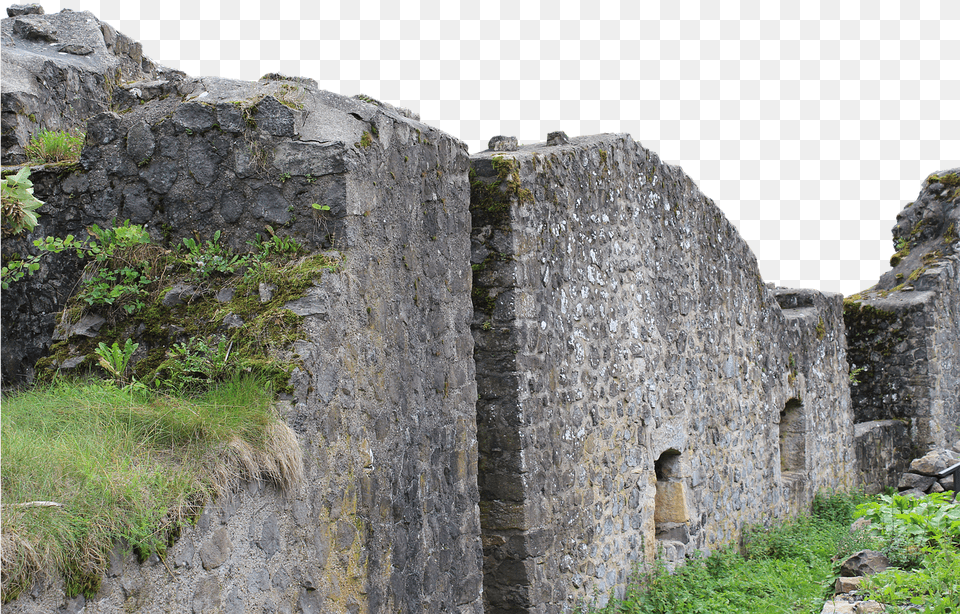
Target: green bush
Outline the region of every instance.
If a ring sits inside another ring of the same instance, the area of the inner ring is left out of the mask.
[[[867,534],[878,541],[880,549],[896,567],[913,568],[919,565],[930,550],[945,547],[955,548],[960,547],[960,504],[951,501],[952,493],[932,493],[919,499],[897,495],[878,495],[876,499],[858,506],[858,514],[872,522],[866,527]]]

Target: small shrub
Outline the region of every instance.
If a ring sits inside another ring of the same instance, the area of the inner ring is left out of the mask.
[[[84,133],[75,133],[67,131],[53,131],[42,129],[33,136],[25,148],[25,152],[30,162],[39,163],[61,162],[77,160],[81,153],[85,137]]]
[[[29,180],[30,168],[24,167],[15,175],[0,180],[0,202],[2,202],[2,233],[4,237],[18,234],[24,231],[31,232],[38,222],[36,210],[44,204],[33,195],[33,183]]]
[[[232,342],[228,343],[224,337],[218,338],[195,338],[183,343],[174,344],[168,354],[168,358],[158,367],[156,384],[160,388],[172,390],[182,394],[195,393],[223,380],[239,371],[242,366],[229,362],[229,357],[232,347]]]
[[[855,520],[858,505],[867,501],[867,497],[861,492],[850,493],[834,492],[821,492],[816,493],[812,506],[812,515],[819,519],[840,524],[850,524]]]
[[[196,279],[202,281],[213,275],[229,275],[235,273],[240,268],[247,264],[246,256],[234,253],[228,248],[220,244],[221,230],[216,230],[212,241],[201,242],[192,238],[184,238],[182,246],[186,251],[184,260]]]
[[[875,500],[859,505],[857,514],[872,521],[866,528],[867,534],[879,541],[881,550],[896,567],[914,568],[921,562],[928,550],[946,544],[953,548],[960,546],[960,504],[950,501],[951,493],[933,493],[919,499],[897,495],[879,495]]]
[[[70,243],[75,246],[79,257],[91,256],[94,261],[87,266],[85,279],[77,298],[89,306],[111,307],[125,312],[129,315],[140,311],[145,305],[145,300],[149,293],[147,289],[155,280],[149,274],[150,264],[140,257],[150,251],[139,248],[150,243],[149,233],[141,226],[130,224],[128,220],[122,225],[102,229],[93,224],[89,231],[94,240],[83,244],[73,242],[70,236]]]

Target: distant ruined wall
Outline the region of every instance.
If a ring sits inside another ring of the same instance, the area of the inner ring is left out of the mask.
[[[784,496],[789,498],[790,514],[805,512],[818,491],[834,489],[846,490],[855,486],[855,453],[850,449],[851,425],[853,414],[848,383],[845,331],[843,325],[842,295],[811,290],[776,288],[773,294],[784,312],[786,328],[783,332],[783,348],[787,353],[788,384],[793,383],[796,394],[781,408],[779,429],[781,474],[784,478]]]
[[[912,291],[899,291],[883,297],[869,298],[848,306],[848,320],[851,324],[851,362],[865,370],[859,377],[862,381],[852,390],[858,423],[874,420],[900,419],[908,424],[918,456],[934,448],[948,447],[959,438],[955,427],[960,423],[960,361],[956,340],[960,331],[960,306],[958,302],[960,270],[960,259],[953,257],[931,267],[917,279]]]
[[[64,173],[46,193],[41,227],[33,236],[69,228],[62,221],[108,223],[115,217],[147,225],[156,240],[173,244],[195,232],[205,240],[221,228],[227,243],[239,248],[268,224],[314,248],[329,246],[343,253],[341,271],[323,274],[319,284],[287,307],[304,318],[305,337],[293,347],[303,362],[291,380],[296,394],[283,407],[284,418],[298,435],[305,456],[306,481],[286,496],[255,483],[207,508],[196,527],[185,529],[163,564],[155,559],[142,566],[119,554],[97,598],[66,604],[94,612],[238,611],[277,612],[481,612],[481,552],[477,488],[476,393],[470,326],[467,152],[462,142],[389,109],[317,90],[310,84],[296,85],[303,113],[279,104],[270,94],[281,84],[200,80],[170,85],[191,93],[137,106],[122,115],[103,113],[90,121],[82,169]],[[64,604],[62,590],[53,578],[3,608],[4,612],[51,612]],[[240,121],[241,108],[230,101],[257,101],[256,126]],[[265,153],[260,167],[250,163],[251,147]],[[25,290],[16,286],[3,296],[6,327],[9,297]],[[331,206],[320,216],[310,205],[315,202]]]
[[[474,318],[478,388],[479,481],[484,547],[484,597],[488,612],[561,612],[594,595],[621,592],[635,563],[651,559],[659,547],[670,561],[735,540],[744,524],[798,510],[818,488],[850,485],[853,475],[852,431],[840,297],[809,291],[777,294],[791,309],[783,310],[760,278],[754,256],[726,218],[680,169],[666,165],[626,135],[608,134],[472,155]]]
[[[895,485],[910,460],[936,448],[948,448],[960,438],[960,307],[960,239],[960,169],[935,172],[925,180],[919,196],[900,213],[892,233],[897,252],[891,259],[892,267],[873,288],[849,298],[845,310],[852,368],[860,370],[852,395],[858,431],[858,461],[866,483],[875,491]],[[900,420],[906,428],[907,444],[899,430],[883,424],[890,420]],[[897,459],[894,470],[884,464],[887,458]]]

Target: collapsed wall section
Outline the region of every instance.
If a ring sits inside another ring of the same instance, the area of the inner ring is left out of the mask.
[[[13,5],[6,10],[10,17],[1,20],[3,80],[0,84],[0,139],[3,165],[23,163],[27,159],[26,150],[31,138],[41,129],[52,130],[81,131],[88,117],[111,108],[113,94],[121,82],[143,80],[177,72],[157,66],[143,54],[141,45],[87,11],[75,12],[68,9],[47,15],[37,3],[24,6]]]
[[[849,338],[850,362],[858,382],[852,389],[856,423],[863,439],[857,442],[860,472],[873,491],[896,486],[899,476],[911,460],[935,448],[950,448],[957,439],[960,426],[960,268],[958,229],[960,225],[960,169],[930,174],[916,201],[908,204],[897,218],[893,233],[896,252],[891,258],[892,269],[883,275],[877,285],[846,300],[845,317]],[[891,419],[904,423],[906,439],[902,430],[887,424]],[[892,467],[883,466],[887,458],[895,459]]]
[[[323,273],[316,285],[285,307],[302,320],[303,337],[285,350],[301,364],[292,374],[293,395],[282,411],[304,451],[305,481],[285,495],[254,482],[206,509],[195,527],[187,527],[162,562],[153,558],[142,566],[120,549],[97,597],[77,605],[89,612],[221,611],[481,612],[481,555],[477,489],[476,390],[470,326],[467,154],[465,144],[387,107],[322,92],[306,81],[269,81],[251,84],[212,79],[128,87],[155,96],[121,115],[106,112],[91,120],[81,168],[43,179],[45,206],[33,239],[125,218],[147,226],[156,241],[172,246],[186,236],[205,241],[222,229],[221,242],[236,248],[270,229],[312,248],[339,252],[340,270]],[[55,611],[65,604],[61,584],[40,580],[33,592],[4,607],[4,612]],[[229,300],[214,311],[229,332]],[[200,288],[191,301],[220,301]],[[9,292],[29,293],[29,287],[4,292],[5,327]],[[48,271],[43,269],[30,283],[44,284]],[[176,321],[157,324],[175,334]]]
[[[754,256],[723,215],[679,169],[666,165],[626,135],[607,134],[568,140],[556,134],[551,143],[471,156],[473,298],[478,390],[479,481],[484,550],[484,598],[488,612],[568,612],[581,600],[622,590],[635,564],[650,560],[659,549],[672,565],[692,553],[735,540],[743,524],[790,512],[820,487],[847,484],[852,472],[852,454],[843,452],[843,441],[852,437],[839,296],[806,295],[793,317],[786,316],[760,277]],[[785,407],[804,410],[788,417],[791,444],[781,451],[780,427]]]

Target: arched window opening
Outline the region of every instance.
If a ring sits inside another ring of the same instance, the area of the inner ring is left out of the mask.
[[[690,542],[689,524],[690,520],[684,481],[681,474],[681,453],[674,449],[667,449],[655,460],[654,467],[656,475],[656,489],[654,519],[658,546],[663,551],[668,567],[685,557],[685,545]]]
[[[801,400],[797,398],[793,398],[787,401],[783,410],[780,414],[779,433],[781,472],[801,472],[806,470],[805,437],[805,424],[803,406]]]

